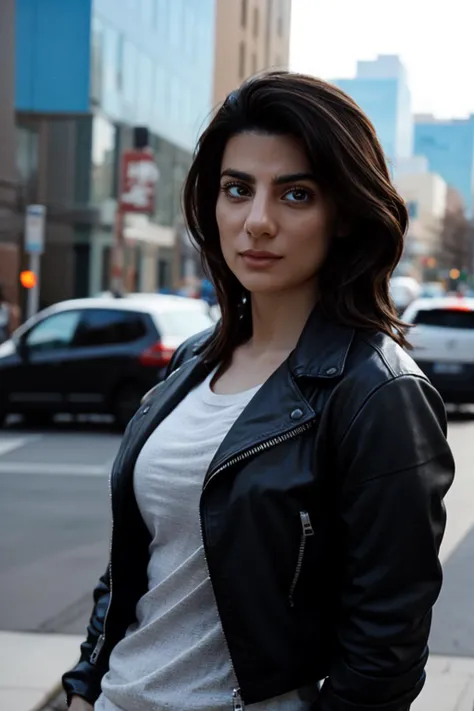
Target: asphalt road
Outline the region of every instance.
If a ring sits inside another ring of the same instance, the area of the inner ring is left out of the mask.
[[[91,608],[91,591],[107,562],[110,525],[108,475],[121,438],[104,426],[93,424],[74,428],[66,426],[41,432],[12,428],[0,433],[0,629],[83,634]],[[430,649],[437,654],[474,656],[474,417],[466,416],[450,420],[450,437],[457,463],[457,479],[447,499],[449,522],[442,553],[445,570],[444,590],[436,607]]]

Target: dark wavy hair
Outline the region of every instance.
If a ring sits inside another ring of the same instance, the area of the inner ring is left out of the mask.
[[[334,201],[338,223],[347,226],[345,237],[333,237],[326,259],[317,274],[320,307],[326,317],[340,324],[367,330],[383,332],[406,348],[405,325],[399,318],[389,293],[389,280],[402,255],[408,216],[405,204],[392,184],[382,149],[372,124],[352,98],[331,84],[310,76],[281,71],[261,74],[246,81],[239,90],[231,93],[200,137],[184,188],[184,213],[191,236],[200,253],[204,270],[214,284],[221,312],[221,322],[205,352],[210,360],[228,360],[236,346],[250,337],[252,328],[248,294],[228,267],[222,254],[216,217],[216,204],[219,191],[222,156],[226,145],[231,136],[247,131],[294,136],[301,141],[321,191]]]

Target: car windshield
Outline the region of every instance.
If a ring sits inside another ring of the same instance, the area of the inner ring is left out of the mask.
[[[183,340],[211,327],[215,325],[215,323],[209,314],[204,311],[194,309],[179,309],[160,312],[156,314],[156,318],[158,325],[163,337],[182,338]]]
[[[459,329],[474,329],[474,311],[462,308],[438,308],[436,309],[428,309],[418,311],[414,319],[414,324],[419,325],[439,327]]]

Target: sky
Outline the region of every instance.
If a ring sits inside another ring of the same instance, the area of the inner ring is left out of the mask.
[[[310,73],[325,79],[351,78],[355,75],[357,59],[374,60],[378,54],[399,54],[407,70],[414,113],[431,113],[440,118],[464,117],[474,112],[474,0],[330,0],[293,0],[290,59],[290,69]]]

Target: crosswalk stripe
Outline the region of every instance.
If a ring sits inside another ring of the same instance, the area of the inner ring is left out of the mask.
[[[28,435],[30,436],[18,437],[6,437],[0,439],[0,457],[22,447],[40,439],[41,439],[41,435]]]
[[[69,463],[40,463],[18,462],[11,462],[7,463],[3,462],[0,465],[0,474],[4,474],[27,475],[31,474],[38,475],[59,475],[66,476],[70,475],[89,476],[108,476],[110,472],[110,467],[77,464],[73,465]]]

